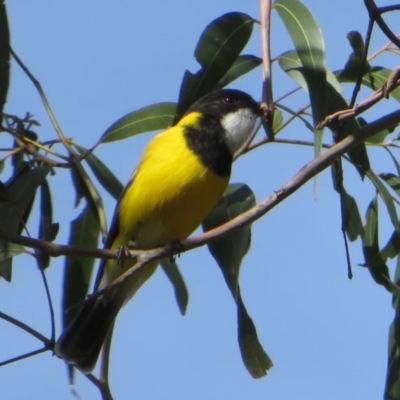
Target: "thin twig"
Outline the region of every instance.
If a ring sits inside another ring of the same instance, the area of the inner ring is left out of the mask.
[[[24,323],[0,311],[0,318],[5,320],[8,322],[13,324],[36,338],[42,342],[47,346],[53,346],[53,342],[49,339],[40,333]]]
[[[27,358],[32,357],[47,351],[51,349],[47,346],[43,347],[43,348],[36,350],[27,353],[2,362],[0,362],[0,367],[19,361]]]

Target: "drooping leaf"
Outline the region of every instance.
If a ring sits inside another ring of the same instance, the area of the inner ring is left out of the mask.
[[[399,231],[400,227],[398,219],[395,205],[390,193],[384,184],[381,180],[373,171],[369,170],[367,175],[378,191],[382,199],[385,204],[389,214],[390,219],[395,229]]]
[[[235,61],[232,66],[223,77],[216,86],[215,90],[224,88],[225,87],[240,77],[248,73],[257,67],[261,65],[262,59],[253,55],[240,55]]]
[[[62,325],[64,329],[74,318],[80,309],[79,305],[83,303],[87,296],[92,275],[95,259],[89,258],[66,256],[64,266],[63,292],[62,299]],[[70,229],[69,245],[87,248],[95,248],[97,247],[100,230],[99,224],[90,207],[87,206],[75,220],[71,222]],[[74,381],[73,365],[68,366],[71,383]]]
[[[379,176],[378,177],[385,181],[400,197],[400,177],[397,176],[391,173],[381,173],[377,175]]]
[[[0,5],[0,120],[3,113],[3,109],[5,105],[9,86],[10,72],[10,39],[7,14],[5,2],[1,0]]]
[[[240,267],[243,259],[249,249],[251,240],[251,226],[245,226],[232,232],[222,238],[208,244],[210,252],[215,259],[222,272],[226,282],[232,294],[237,306],[238,328],[238,339],[243,361],[251,376],[255,378],[259,378],[266,375],[268,369],[272,367],[272,361],[263,349],[258,339],[255,326],[246,309],[243,303],[240,292],[239,279]],[[223,197],[203,222],[203,230],[207,231],[227,222],[255,205],[255,196],[249,187],[244,184],[230,184],[227,189]]]
[[[71,169],[71,173],[72,181],[74,185],[76,193],[76,197],[75,206],[77,206],[82,198],[85,198],[89,207],[91,208],[93,214],[97,219],[99,223],[101,230],[105,236],[107,229],[107,225],[104,207],[102,201],[100,194],[80,162],[75,162]]]
[[[180,311],[182,315],[185,315],[189,299],[189,294],[185,282],[181,273],[176,263],[172,261],[168,258],[163,258],[160,262],[161,267],[169,279],[173,286],[177,303]]]
[[[384,399],[385,400],[395,400],[400,399],[400,304],[399,297],[393,295],[393,307],[395,311],[395,315],[389,330],[388,362]],[[395,279],[396,284],[399,285],[400,281],[400,256],[397,260]]]
[[[53,219],[52,202],[50,190],[47,180],[45,180],[40,187],[41,198],[40,207],[40,217],[39,232],[38,237],[47,241],[54,241],[59,230],[59,223],[53,223]],[[38,257],[40,257],[40,264],[42,268],[47,268],[50,263],[50,257],[48,253],[42,252],[39,250],[37,250]]]
[[[356,200],[352,196],[345,192],[345,203],[346,221],[347,223],[345,229],[347,234],[350,241],[355,241],[359,236],[362,237],[364,232],[363,226],[361,218]]]
[[[201,35],[195,50],[194,56],[201,66],[200,70],[194,74],[188,71],[185,72],[181,85],[177,110],[175,121],[179,120],[182,116],[194,102],[206,94],[216,89],[220,81],[229,71],[249,40],[253,29],[254,19],[244,13],[232,12],[223,15],[210,23],[205,29]]]
[[[361,143],[352,149],[347,153],[351,161],[354,165],[359,173],[362,179],[370,168],[369,158],[365,144]],[[329,125],[335,140],[337,142],[358,131],[360,126],[358,120],[355,118],[350,118],[342,123]],[[338,111],[348,109],[348,104],[341,94],[336,91],[328,82],[326,86],[327,106],[327,110],[329,115],[333,114]]]
[[[282,20],[290,36],[295,47],[301,64],[303,76],[307,84],[315,126],[326,117],[326,94],[325,90],[326,84],[326,72],[325,47],[321,29],[312,13],[304,4],[297,0],[279,0],[275,2],[274,6]]]
[[[376,196],[371,202],[368,207],[366,215],[366,220],[364,228],[363,247],[363,251],[365,260],[365,264],[368,268],[375,282],[383,286],[393,294],[400,295],[400,287],[391,281],[388,267],[380,255],[379,243],[378,218],[378,197]]]
[[[44,181],[47,175],[50,171],[50,167],[38,167],[27,171],[14,178],[6,185],[7,191],[7,199],[0,203],[0,218],[2,229],[6,229],[9,233],[19,233],[27,222],[28,214],[27,212],[30,208],[37,190]],[[0,275],[9,281],[11,277],[12,258],[7,258],[0,262]]]
[[[123,190],[123,186],[121,183],[107,166],[97,157],[92,153],[88,154],[88,150],[79,145],[75,145],[75,146],[81,155],[86,155],[84,159],[87,163],[100,183],[105,189],[114,199],[118,200]]]
[[[177,104],[170,102],[159,103],[144,107],[140,109],[127,114],[114,123],[105,131],[100,139],[99,143],[107,143],[128,138],[141,133],[165,129],[170,126],[171,126],[175,117]]]

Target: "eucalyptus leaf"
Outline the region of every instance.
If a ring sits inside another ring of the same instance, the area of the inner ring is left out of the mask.
[[[160,262],[161,267],[169,279],[173,286],[177,303],[180,311],[182,315],[185,315],[188,304],[189,298],[189,294],[185,282],[181,273],[180,272],[176,262],[172,261],[168,258],[163,258]]]
[[[223,15],[210,23],[205,29],[201,35],[197,44],[194,55],[202,68],[194,74],[188,71],[184,73],[180,89],[179,98],[175,122],[180,119],[185,112],[189,109],[192,104],[206,94],[216,89],[219,83],[231,69],[250,38],[255,20],[244,13],[232,12]]]
[[[165,129],[172,125],[175,116],[177,104],[176,103],[168,102],[164,103],[157,103],[140,109],[127,114],[111,125],[103,134],[99,142],[102,143],[107,143],[128,138],[141,133]]]

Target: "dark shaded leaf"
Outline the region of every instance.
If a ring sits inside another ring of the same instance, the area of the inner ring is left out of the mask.
[[[107,229],[107,225],[105,213],[101,198],[97,189],[90,178],[80,162],[75,162],[71,169],[71,173],[72,181],[75,187],[76,195],[76,201],[75,206],[77,206],[82,198],[85,198],[89,207],[91,208],[93,214],[99,222],[101,231],[106,235]]]
[[[102,143],[107,143],[128,138],[141,133],[165,129],[170,126],[171,126],[175,117],[177,104],[170,102],[163,103],[159,103],[144,107],[140,109],[127,114],[111,125],[103,134],[99,142]]]
[[[361,218],[356,200],[352,196],[345,192],[345,201],[346,223],[347,223],[345,229],[347,234],[350,241],[355,241],[360,235],[362,238],[364,231],[363,226]]]
[[[400,196],[400,178],[397,176],[391,173],[381,173],[377,175],[383,180]]]
[[[10,73],[10,42],[8,22],[5,3],[2,0],[0,3],[0,122],[2,117],[4,107],[6,102],[9,85]]]
[[[223,15],[210,23],[205,29],[201,35],[195,50],[194,56],[201,66],[200,70],[194,74],[188,71],[185,72],[180,89],[177,111],[175,122],[185,113],[194,102],[206,94],[216,89],[220,81],[229,71],[247,43],[251,35],[253,27],[254,19],[244,13],[232,12]]]
[[[367,210],[363,241],[363,250],[365,261],[365,266],[367,266],[375,282],[383,286],[393,294],[400,295],[400,287],[392,283],[390,279],[389,269],[380,255],[379,243],[378,220],[378,198],[376,195],[369,205]]]
[[[88,154],[88,150],[81,146],[75,145],[80,154],[83,155],[87,154],[84,159],[87,163],[100,183],[104,188],[114,199],[118,200],[122,192],[124,187],[121,183],[107,166],[98,158],[92,153]]]
[[[395,400],[400,399],[400,302],[399,297],[393,295],[393,307],[395,311],[394,319],[390,327],[389,332],[388,361],[384,400]],[[400,257],[398,257],[395,278],[396,285],[399,285],[400,281]]]
[[[88,293],[95,260],[93,258],[89,258],[66,256],[64,266],[63,294],[62,299],[62,325],[64,329],[74,318],[80,309],[79,305],[85,301]],[[75,220],[71,222],[70,231],[69,245],[87,248],[97,248],[100,229],[98,221],[88,206],[82,212]],[[72,384],[74,380],[73,365],[68,365],[69,376]]]
[[[210,252],[215,259],[223,274],[226,282],[232,294],[237,306],[238,326],[238,339],[243,361],[250,374],[255,378],[259,378],[266,375],[267,371],[273,366],[272,362],[263,349],[258,339],[255,326],[244,305],[240,293],[240,288],[238,283],[241,263],[250,246],[251,238],[251,226],[245,226],[240,229],[235,230],[222,238],[208,244]],[[207,231],[227,222],[255,205],[255,196],[249,187],[244,184],[230,184],[227,189],[223,197],[203,222],[203,230]]]
[[[392,223],[395,229],[399,231],[400,229],[396,208],[394,202],[390,193],[386,187],[381,180],[373,171],[369,170],[368,172],[368,176],[378,191],[382,199],[385,204],[389,214]]]
[[[253,55],[240,55],[235,61],[231,68],[227,72],[224,77],[220,80],[218,84],[215,88],[215,90],[223,88],[240,77],[248,73],[254,69],[262,64],[262,59]]]
[[[29,170],[12,179],[7,186],[7,200],[0,203],[0,221],[2,221],[2,227],[11,233],[19,233],[27,222],[28,213],[32,204],[37,189],[44,181],[47,175],[50,171],[50,167],[37,167],[37,168]],[[11,277],[12,258],[8,258],[0,263],[0,275],[8,281]]]
[[[189,294],[185,282],[181,273],[176,263],[171,261],[169,258],[163,258],[160,262],[161,267],[169,279],[173,286],[177,303],[180,311],[182,315],[185,315],[189,299]]]
[[[363,77],[361,83],[375,91],[381,88],[386,82],[392,71],[386,68],[378,66],[375,66],[370,68],[370,69]],[[342,71],[336,71],[337,77],[340,82],[355,82],[357,78],[349,79],[347,77],[343,77],[341,74]],[[400,87],[395,88],[390,94],[396,101],[400,102]]]
[[[45,240],[50,242],[54,241],[59,230],[59,223],[53,223],[52,210],[52,203],[50,189],[47,180],[45,180],[40,187],[41,198],[40,209],[40,216],[39,233],[38,237]],[[42,252],[37,249],[37,253],[40,258],[40,264],[42,268],[47,268],[50,263],[50,257],[48,253]]]

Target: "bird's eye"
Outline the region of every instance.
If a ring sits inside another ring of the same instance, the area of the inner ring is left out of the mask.
[[[222,99],[222,102],[226,105],[230,106],[234,106],[234,105],[238,104],[238,100],[236,98],[230,97],[226,97]]]

